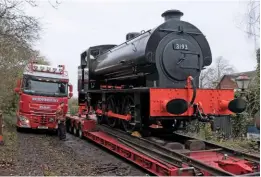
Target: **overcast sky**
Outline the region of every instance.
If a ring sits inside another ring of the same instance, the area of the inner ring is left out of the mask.
[[[65,64],[69,74],[70,81],[74,86],[74,96],[77,96],[77,68],[80,62],[80,54],[90,46],[105,44],[120,44],[125,40],[125,36],[128,32],[132,32],[146,30],[156,27],[164,21],[161,15],[164,11],[171,9],[178,9],[184,13],[182,20],[187,21],[195,25],[203,32],[210,44],[214,60],[220,55],[229,60],[231,65],[235,67],[237,71],[244,71],[253,70],[256,65],[253,40],[248,39],[244,32],[238,28],[244,17],[247,8],[246,1],[166,1],[163,0],[159,1],[133,1],[101,1],[95,0],[91,1],[85,0],[63,0],[57,9],[52,8],[47,0],[38,2],[39,8],[25,8],[29,14],[40,18],[44,28],[42,35],[42,39],[38,42],[35,48],[40,50],[48,59],[53,64]]]

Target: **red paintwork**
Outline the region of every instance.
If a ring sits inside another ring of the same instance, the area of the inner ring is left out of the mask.
[[[84,119],[87,117],[83,115],[80,116],[82,117],[74,116],[68,116],[66,117],[70,119],[70,123],[71,127],[76,127],[76,129],[78,129],[80,124],[82,127],[84,123]]]
[[[47,129],[57,129],[56,125],[57,125],[56,121],[50,122],[50,118],[54,118],[55,120],[55,113],[57,108],[62,101],[64,102],[64,112],[67,113],[68,109],[68,97],[49,97],[33,95],[29,95],[22,93],[20,94],[19,103],[19,108],[17,112],[17,125],[18,127],[31,128],[38,128],[38,126],[45,126],[49,128]],[[29,122],[30,127],[26,126],[24,123],[24,126],[20,120],[19,121],[19,116],[23,116],[27,118]],[[48,101],[32,100],[36,98],[49,99],[56,100],[55,102],[51,101]],[[45,116],[45,119],[42,119],[43,116]]]
[[[171,100],[178,98],[180,98],[186,100],[190,103],[191,97],[192,99],[193,90],[188,88],[189,89],[171,89],[163,88],[165,89],[155,88],[150,88],[150,116],[156,116],[154,117],[161,116],[171,116],[169,117],[178,116],[192,116],[193,112],[193,108],[191,106],[188,110],[188,111],[181,115],[175,115],[171,114],[166,111],[166,103]],[[197,89],[197,93],[195,101],[195,103],[199,104],[203,110],[205,114],[220,115],[228,115],[232,114],[232,112],[228,110],[227,105],[228,102],[234,99],[234,90],[228,90],[206,89]]]
[[[88,109],[85,104],[81,104],[83,105],[79,105],[78,110],[79,115],[83,115],[81,114],[86,115],[88,113]]]
[[[130,114],[124,115],[119,114],[115,113],[113,113],[113,112],[109,110],[108,112],[103,113],[101,109],[97,109],[96,112],[98,115],[103,115],[104,114],[106,116],[120,119],[129,121],[130,119],[131,121],[131,115]]]
[[[204,151],[206,152],[193,152],[188,154],[189,157],[193,157],[192,158],[207,164],[216,168],[218,168],[226,171],[236,175],[251,173],[254,173],[250,165],[249,167],[248,161],[242,160],[239,159],[234,157],[230,157],[224,158],[224,154],[217,152],[210,151],[208,152]],[[205,172],[204,172],[204,175],[212,175]]]
[[[136,151],[133,149],[125,145],[120,142],[115,138],[109,135],[104,132],[96,130],[96,120],[86,119],[75,116],[71,117],[69,115],[66,119],[77,120],[81,121],[82,125],[83,136],[104,147],[111,151],[132,162],[155,175],[160,176],[193,176],[192,171],[190,170],[186,170],[187,165],[185,164],[182,165],[183,170],[176,166],[163,162],[157,161],[157,159],[154,159]],[[192,152],[186,153],[186,155],[201,162],[213,167],[222,169],[233,174],[237,175],[251,173],[253,172],[251,163],[234,157],[229,157],[224,158],[224,154],[214,150],[212,151],[202,151]],[[211,176],[211,174],[201,170],[204,176]]]
[[[125,87],[123,86],[117,86],[105,85],[101,85],[101,88],[104,89],[122,89]]]
[[[143,168],[152,173],[159,176],[174,176],[178,175],[178,168],[172,165],[168,164],[163,164],[138,152],[124,145],[112,137],[103,132],[99,131],[94,131],[96,122],[93,120],[85,120],[84,123],[84,128],[83,135],[87,138],[91,140],[116,153],[122,157],[127,159],[138,165]],[[187,172],[184,172],[180,174],[185,176],[189,176],[193,174],[191,174]]]

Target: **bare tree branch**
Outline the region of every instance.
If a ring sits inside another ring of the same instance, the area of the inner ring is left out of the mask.
[[[228,60],[227,60],[222,57],[218,57],[215,62],[215,65],[211,67],[210,67],[201,73],[200,80],[200,87],[203,88],[215,88],[220,81],[221,78],[226,74],[230,74],[234,72],[234,67],[229,64]]]
[[[10,2],[5,0],[5,1],[4,5],[0,5],[0,40],[7,40],[10,38],[14,39],[15,37],[17,42],[18,41],[20,42],[18,43],[27,42],[31,44],[36,40],[39,39],[39,31],[41,30],[40,25],[36,18],[29,16],[25,15],[23,11],[20,10],[21,6],[21,2],[17,1],[12,1]]]
[[[0,109],[10,108],[10,104],[14,103],[15,96],[13,92],[13,88],[15,87],[15,81],[18,77],[22,75],[23,68],[33,56],[43,64],[49,64],[44,57],[40,55],[40,52],[32,49],[34,42],[39,39],[39,33],[41,29],[39,21],[36,18],[26,15],[23,10],[23,6],[25,1],[19,0],[0,0]],[[26,0],[26,2],[35,7],[37,5],[34,0]]]

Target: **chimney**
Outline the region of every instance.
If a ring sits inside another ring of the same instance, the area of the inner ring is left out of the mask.
[[[164,17],[165,22],[169,20],[173,20],[174,19],[180,21],[181,16],[183,16],[183,12],[182,12],[178,10],[169,10],[165,11],[162,15],[163,19]]]

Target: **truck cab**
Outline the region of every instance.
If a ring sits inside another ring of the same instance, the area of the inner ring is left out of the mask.
[[[21,130],[21,128],[34,129],[40,129],[57,130],[57,122],[55,117],[57,108],[61,102],[64,102],[64,114],[66,114],[68,110],[68,101],[73,95],[72,91],[73,91],[72,85],[69,82],[68,72],[65,69],[64,65],[60,65],[57,67],[53,67],[46,65],[39,65],[33,62],[27,65],[24,70],[22,78],[17,81],[17,85],[14,91],[19,94],[18,108],[16,113],[17,121],[17,130]]]

